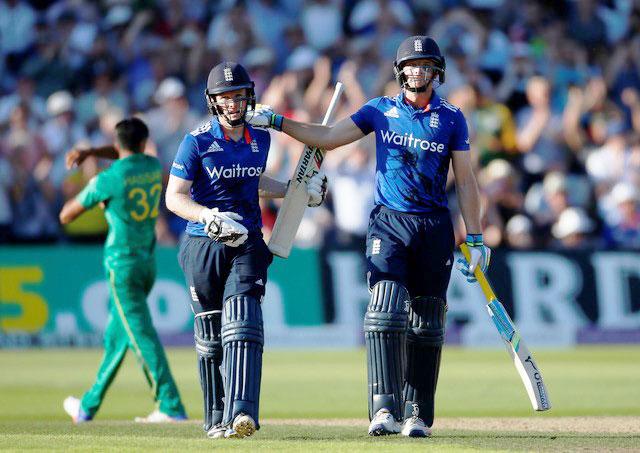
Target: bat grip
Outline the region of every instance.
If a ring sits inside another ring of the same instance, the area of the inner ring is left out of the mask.
[[[485,275],[480,266],[476,266],[474,270],[474,275],[478,281],[485,296],[488,302],[494,299],[497,299]],[[466,243],[460,244],[460,248],[467,262],[469,264],[471,259],[469,248]]]

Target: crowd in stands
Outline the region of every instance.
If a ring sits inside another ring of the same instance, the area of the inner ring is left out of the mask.
[[[224,59],[243,63],[256,83],[257,100],[292,118],[321,121],[337,79],[347,86],[336,119],[352,114],[371,97],[397,95],[399,87],[393,77],[392,64],[398,44],[409,35],[426,34],[435,38],[447,58],[446,81],[437,92],[462,109],[468,122],[477,176],[482,192],[486,244],[493,247],[575,249],[606,248],[640,248],[640,0],[226,0],[46,1],[0,0],[0,243],[90,241],[103,237],[107,227],[99,207],[64,229],[57,221],[58,208],[109,162],[88,160],[80,169],[66,171],[63,156],[70,149],[113,143],[113,126],[126,115],[140,115],[151,128],[150,152],[156,154],[168,171],[181,139],[208,118],[203,94],[209,69]],[[308,210],[298,235],[298,246],[348,246],[362,244],[373,202],[375,167],[374,141],[370,137],[328,153],[325,166],[330,182],[330,197],[325,207]],[[267,173],[288,180],[304,145],[274,132]],[[162,208],[157,231],[160,243],[177,243],[185,223]],[[459,241],[465,231],[455,201],[454,185],[450,182],[450,203]],[[276,202],[264,200],[263,211],[266,236],[275,219]]]

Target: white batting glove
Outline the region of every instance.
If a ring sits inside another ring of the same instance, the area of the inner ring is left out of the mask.
[[[237,247],[246,241],[248,237],[248,231],[243,225],[238,222],[244,218],[238,214],[233,212],[221,212],[216,208],[203,208],[199,216],[199,221],[204,224],[204,231],[210,238],[216,241],[232,247]]]
[[[320,172],[310,178],[307,184],[307,189],[309,197],[308,207],[317,207],[321,205],[324,200],[326,196],[327,191],[328,181],[327,176]]]
[[[469,249],[470,255],[470,262],[467,262],[466,259],[462,258],[458,260],[456,266],[466,278],[468,282],[473,283],[477,281],[477,280],[474,274],[475,268],[479,266],[483,272],[486,272],[489,266],[491,257],[491,249],[483,244],[482,235],[475,235],[469,234],[466,239],[466,243]]]
[[[283,116],[275,113],[270,105],[256,104],[253,112],[247,115],[247,120],[253,127],[262,128],[272,128],[281,131],[282,127]]]

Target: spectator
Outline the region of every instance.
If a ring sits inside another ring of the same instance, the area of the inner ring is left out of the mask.
[[[373,196],[374,192],[374,178],[375,172],[371,144],[357,142],[342,149],[339,159],[331,161],[331,168],[327,168],[327,175],[331,182],[331,200],[334,214],[337,244],[343,246],[364,246],[369,219],[369,214],[374,206]]]
[[[595,242],[590,235],[594,230],[594,223],[587,215],[583,209],[571,207],[564,210],[560,215],[558,221],[552,226],[552,234],[556,241],[553,245],[555,248],[575,250],[584,249],[588,249],[594,246]]]
[[[640,249],[640,215],[638,191],[635,187],[627,183],[618,183],[612,190],[609,197],[612,205],[611,210],[606,217],[607,221],[604,231],[604,237],[606,244],[610,247]]]
[[[32,7],[26,2],[18,0],[6,0],[0,2],[0,47],[2,55],[5,60],[7,68],[12,74],[18,74],[25,60],[29,55],[31,47],[34,43],[36,37],[35,32],[36,14]]]
[[[163,80],[156,91],[154,99],[158,106],[145,114],[146,121],[151,131],[153,131],[151,136],[157,147],[158,157],[167,171],[185,134],[196,128],[201,119],[191,110],[185,96],[185,87],[182,81],[174,77],[170,77]]]
[[[507,246],[513,249],[524,250],[533,248],[535,246],[534,235],[534,227],[532,221],[524,215],[519,214],[514,216],[507,222],[505,230],[506,234],[505,241]]]
[[[471,118],[473,122],[475,135],[473,142],[477,148],[481,167],[485,166],[494,159],[503,159],[512,160],[516,157],[517,149],[515,124],[510,111],[505,105],[494,101],[476,84],[473,88],[474,100],[474,111]]]
[[[28,128],[33,129],[39,123],[46,119],[46,108],[44,100],[40,96],[36,95],[33,80],[24,76],[18,79],[16,88],[14,93],[8,95],[0,100],[0,125],[7,122],[11,114],[18,105],[22,104],[26,106],[33,116]]]
[[[86,138],[86,134],[84,128],[76,122],[75,117],[74,108],[75,98],[67,91],[59,91],[52,94],[47,100],[47,111],[50,117],[43,127],[42,134],[50,153],[55,156],[64,156],[64,152],[71,148],[78,142]]]
[[[10,191],[13,184],[12,167],[9,161],[0,153],[0,243],[8,242],[11,236],[11,227],[13,219],[13,215],[11,205]]]
[[[603,236],[612,248],[625,245],[613,239],[622,211],[629,213],[627,224],[634,225],[629,202],[613,203],[613,188],[623,182],[640,190],[640,38],[640,9],[629,1],[515,2],[507,0],[452,0],[433,2],[398,0],[258,0],[207,2],[166,1],[161,9],[151,3],[66,1],[33,3],[22,0],[0,0],[0,151],[4,157],[0,161],[0,222],[22,232],[18,240],[37,240],[59,234],[47,225],[48,211],[65,199],[71,177],[64,173],[62,153],[88,137],[94,146],[114,141],[109,132],[117,118],[143,111],[149,120],[152,141],[147,147],[168,165],[182,136],[197,126],[207,107],[201,98],[208,69],[224,58],[244,62],[255,80],[258,99],[289,116],[321,122],[336,79],[347,86],[335,117],[347,116],[366,99],[382,95],[396,96],[398,87],[387,64],[399,39],[427,31],[441,41],[447,61],[447,82],[437,90],[465,112],[477,156],[487,230],[486,241],[494,245],[511,244],[507,225],[513,218],[519,235],[527,223],[538,246],[547,246],[552,239],[551,230],[564,210],[576,206],[599,216],[591,220],[604,226]],[[353,199],[334,198],[335,217],[320,209],[320,226],[307,219],[302,229],[307,246],[356,234],[362,218],[355,207],[344,209]],[[325,165],[335,171],[342,187],[360,187],[358,164],[365,154],[358,148],[328,154]],[[274,136],[269,165],[284,179],[289,178],[304,145]],[[172,244],[183,229],[176,218],[161,210],[157,224],[159,240]],[[271,200],[263,203],[266,232],[278,207]],[[38,208],[38,215],[26,224],[21,215]],[[343,233],[323,237],[334,229]],[[1,199],[9,197],[11,209]]]
[[[526,93],[529,106],[522,109],[517,116],[518,129],[517,134],[517,144],[519,149],[523,154],[523,169],[530,175],[539,176],[551,170],[563,171],[567,169],[566,157],[562,145],[562,130],[560,117],[551,110],[550,97],[550,82],[542,76],[534,76],[527,82]]]

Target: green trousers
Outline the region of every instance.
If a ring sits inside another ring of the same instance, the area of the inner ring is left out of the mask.
[[[153,324],[146,300],[155,280],[155,264],[144,261],[124,265],[106,266],[110,292],[110,310],[108,322],[104,335],[104,355],[98,371],[96,379],[91,389],[84,394],[81,405],[86,414],[93,417],[97,412],[109,387],[116,375],[128,350],[132,350],[141,366],[150,388],[157,408],[162,412],[171,416],[183,416],[185,412],[178,390],[171,373],[165,353]]]

